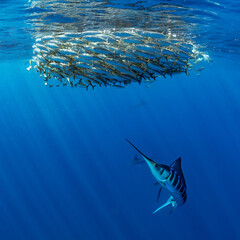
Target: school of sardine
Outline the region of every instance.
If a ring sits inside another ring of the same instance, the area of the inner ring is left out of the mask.
[[[163,27],[164,20],[162,18],[158,29],[156,21],[151,26],[151,28],[144,27],[128,27],[126,23],[121,23],[121,27],[110,27],[88,30],[84,29],[77,31],[64,29],[57,31],[38,34],[33,45],[33,57],[30,63],[29,71],[33,66],[44,79],[46,85],[50,87],[63,85],[64,86],[68,85],[72,87],[94,88],[98,86],[112,86],[121,88],[133,82],[150,84],[160,77],[172,76],[178,73],[184,73],[188,74],[195,64],[201,60],[208,59],[209,56],[198,50],[197,46],[190,38],[184,38],[184,35],[178,34],[170,29],[166,22]]]

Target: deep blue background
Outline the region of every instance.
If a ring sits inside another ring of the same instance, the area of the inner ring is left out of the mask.
[[[218,0],[219,1],[179,0],[166,2],[190,7],[200,17],[195,19],[201,27],[196,29],[199,34],[197,40],[208,47],[213,63],[206,64],[206,68],[198,78],[193,72],[188,76],[181,74],[168,79],[161,78],[149,87],[133,84],[124,89],[102,88],[86,91],[80,88],[47,88],[37,72],[27,72],[28,61],[32,54],[31,24],[27,21],[31,10],[26,10],[27,0],[0,0],[0,240],[123,240],[151,240],[155,239],[174,240],[196,240],[200,239],[235,240],[240,239],[240,174],[240,78],[239,51],[240,28],[239,19],[240,6],[238,1]],[[169,215],[170,208],[166,208],[154,215],[153,211],[168,199],[169,195],[165,190],[161,193],[160,203],[156,202],[158,187],[154,186],[155,181],[147,166],[129,166],[136,152],[124,139],[129,138],[140,150],[158,163],[169,164],[178,157],[182,156],[182,166],[187,185],[188,198],[186,204]],[[126,7],[125,2],[134,4],[135,0],[109,1],[109,5],[116,2],[115,7]],[[147,7],[163,1],[147,0],[140,3]]]
[[[44,86],[37,73],[25,71],[27,66],[24,61],[11,61],[0,64],[0,208],[0,239],[9,240],[21,239],[25,240],[56,239],[61,240],[90,239],[190,239],[229,239],[234,240],[240,239],[239,221],[240,209],[239,203],[240,199],[239,179],[240,165],[240,93],[239,65],[228,59],[215,59],[198,78],[193,72],[189,77],[184,74],[165,79],[161,78],[148,88],[143,85],[133,84],[124,89],[102,88],[87,91],[79,88],[49,88]],[[155,203],[158,188],[154,186],[154,180],[147,166],[128,166],[137,152],[124,140],[127,136],[132,141],[147,155],[160,163],[169,164],[179,156],[182,156],[182,166],[188,189],[188,199],[185,205],[176,209],[171,216],[167,208],[152,216],[152,211],[168,198],[168,194],[163,192],[159,203]],[[136,106],[143,101],[143,106]]]

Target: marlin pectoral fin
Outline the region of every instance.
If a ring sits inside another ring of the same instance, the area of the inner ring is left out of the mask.
[[[133,160],[129,165],[138,165],[146,162],[144,161],[146,160],[140,160],[137,155],[138,154],[136,154]]]
[[[142,153],[136,146],[127,139],[125,139],[129,144],[139,152],[146,162],[150,161],[151,162],[155,163],[155,162]]]
[[[159,189],[157,199],[157,203],[159,201],[160,193],[161,195],[162,185]]]
[[[164,204],[158,208],[153,212],[153,214],[157,212],[163,208],[171,204],[172,204],[172,205],[174,209],[177,205],[176,202],[172,196],[170,196],[170,197],[165,204]]]

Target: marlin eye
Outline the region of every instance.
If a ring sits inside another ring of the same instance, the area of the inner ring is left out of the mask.
[[[158,169],[159,169],[159,166],[156,162],[155,164],[155,168]]]

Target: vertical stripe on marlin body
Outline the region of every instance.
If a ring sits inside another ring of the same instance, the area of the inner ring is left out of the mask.
[[[163,164],[159,164],[149,158],[145,155],[132,143],[127,139],[125,140],[140,153],[150,169],[152,174],[160,185],[161,186],[159,192],[158,197],[158,199],[162,188],[163,188],[167,189],[169,193],[170,191],[170,196],[166,203],[161,206],[154,211],[153,213],[157,212],[168,205],[172,204],[172,209],[170,213],[178,206],[179,206],[183,205],[186,201],[187,198],[186,187],[185,179],[181,168],[181,159],[180,157],[178,158],[169,166]]]

